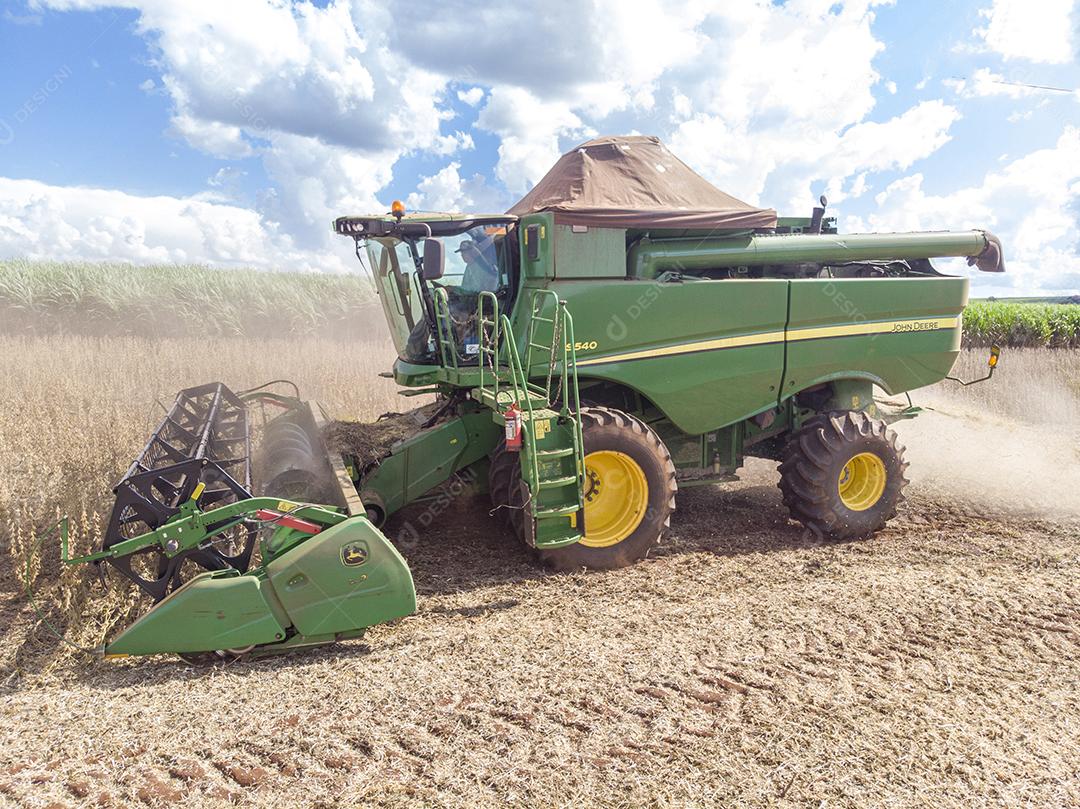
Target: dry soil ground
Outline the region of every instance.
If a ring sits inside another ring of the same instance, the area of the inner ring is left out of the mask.
[[[710,806],[714,805],[945,806],[1080,805],[1080,506],[1076,425],[1026,423],[960,411],[947,399],[939,409],[899,428],[913,455],[911,497],[888,529],[868,542],[820,545],[784,518],[773,463],[751,461],[738,484],[685,490],[669,537],[649,560],[631,569],[599,574],[546,575],[499,530],[482,501],[459,497],[406,552],[421,596],[419,614],[353,642],[296,656],[198,669],[168,658],[116,663],[64,657],[41,674],[12,656],[0,700],[0,803],[33,806],[228,804],[272,807],[362,805]],[[7,644],[48,641],[6,576],[0,620]],[[428,520],[418,506],[398,517],[390,532]],[[1007,495],[1026,486],[1021,509]]]

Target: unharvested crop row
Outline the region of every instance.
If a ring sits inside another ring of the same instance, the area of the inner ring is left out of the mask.
[[[0,330],[8,334],[77,334],[99,336],[180,337],[313,337],[343,339],[383,336],[384,329],[370,281],[365,276],[266,272],[248,269],[219,270],[195,265],[167,265],[139,267],[124,264],[11,261],[0,262]]]
[[[1005,301],[976,301],[971,303],[964,313],[964,338],[967,345],[974,347],[996,344],[1009,347],[1040,347],[1063,348],[1080,346],[1080,305],[1070,304],[1021,303]]]

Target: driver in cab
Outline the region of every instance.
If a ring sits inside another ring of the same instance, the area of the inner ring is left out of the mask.
[[[465,265],[459,286],[448,288],[450,295],[450,311],[457,339],[467,357],[475,358],[477,339],[476,314],[477,298],[481,292],[497,292],[499,288],[499,270],[495,255],[495,244],[489,237],[478,240],[464,239],[455,251],[460,255]]]
[[[476,295],[483,291],[495,292],[498,288],[499,276],[498,268],[492,257],[494,245],[489,238],[480,243],[466,238],[455,252],[459,253],[465,263],[465,268],[459,289],[463,292],[472,295]]]

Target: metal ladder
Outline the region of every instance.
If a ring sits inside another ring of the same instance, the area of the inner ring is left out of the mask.
[[[532,544],[539,548],[561,547],[582,538],[584,457],[580,418],[580,402],[572,315],[552,290],[537,290],[532,293],[523,362],[506,315],[500,315],[498,301],[492,293],[481,293],[477,311],[480,363],[478,398],[500,414],[514,403],[523,413],[522,475],[531,494],[528,506],[532,519]],[[531,381],[534,364],[544,363],[543,384]]]

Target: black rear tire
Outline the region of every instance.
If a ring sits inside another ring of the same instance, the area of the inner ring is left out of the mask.
[[[790,437],[782,452],[779,487],[791,516],[821,538],[839,540],[864,538],[878,531],[895,515],[908,481],[904,475],[908,465],[903,456],[904,448],[898,444],[896,435],[885,423],[859,411],[840,411],[815,415]]]

